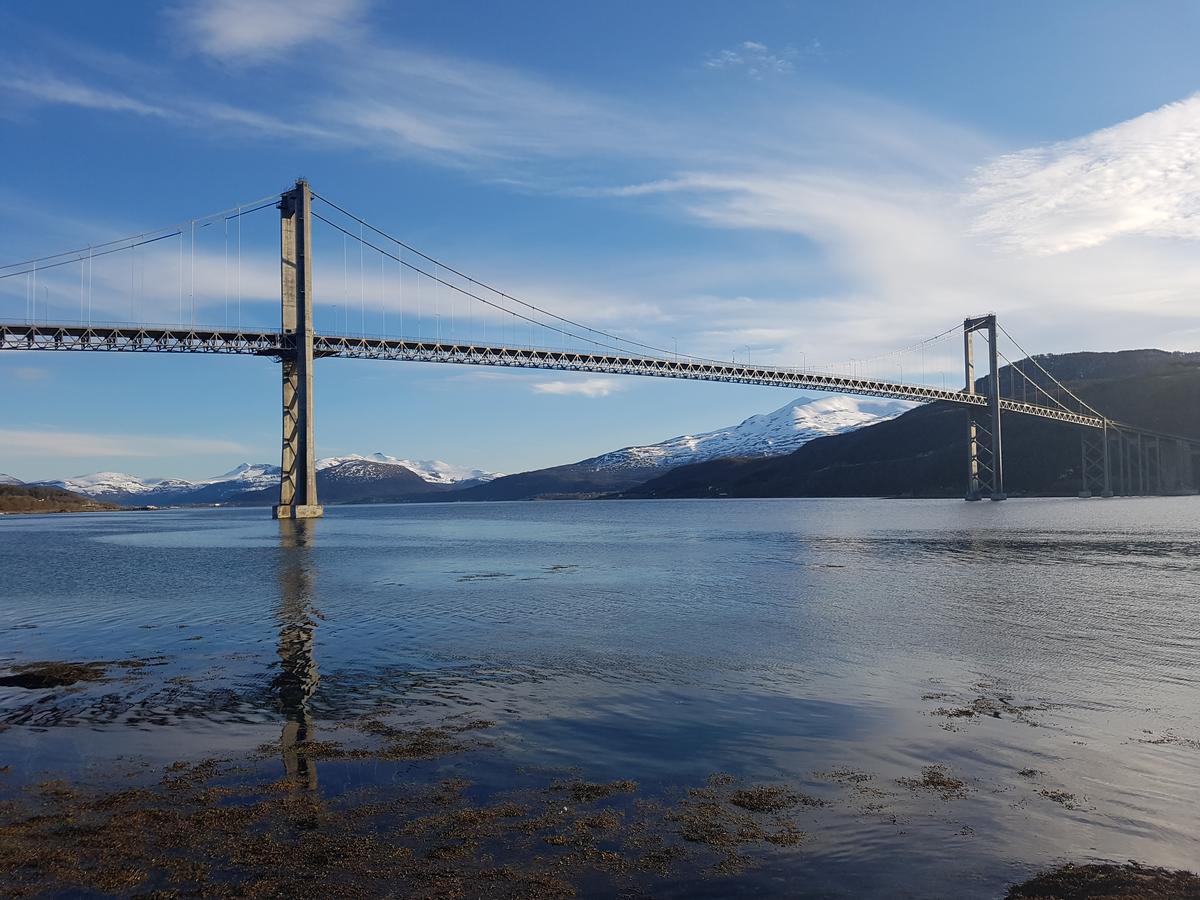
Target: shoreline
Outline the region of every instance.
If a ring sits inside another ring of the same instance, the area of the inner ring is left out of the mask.
[[[850,895],[882,896],[874,885],[894,866],[896,884],[928,885],[930,874],[912,871],[898,851],[935,870],[943,852],[975,854],[989,835],[977,816],[964,818],[960,808],[997,790],[944,756],[897,775],[829,760],[827,766],[767,780],[713,770],[707,777],[662,779],[630,763],[598,760],[589,767],[522,763],[512,723],[468,712],[434,715],[396,705],[343,719],[318,719],[299,698],[312,687],[285,672],[277,677],[280,704],[274,738],[241,751],[152,764],[144,756],[121,754],[77,772],[39,769],[28,752],[4,759],[0,772],[0,894],[24,898],[49,890],[208,896],[228,884],[253,895],[304,892],[330,896],[494,897],[566,898],[580,896],[774,893],[781,879],[820,877]],[[1200,881],[1194,874],[1114,860],[1087,859],[1068,864],[1048,845],[1034,858],[1017,860],[982,852],[969,871],[1009,898],[1193,898]],[[0,678],[0,689],[18,689],[30,702],[91,690],[106,697],[164,675],[164,658],[13,664]],[[921,698],[946,735],[1000,718],[1031,729],[1056,705],[942,690]],[[1066,819],[1092,808],[1045,771],[1031,769],[1012,774],[1019,793],[1005,803],[1034,803]],[[854,854],[848,822],[891,822],[912,833],[888,853]],[[10,740],[31,726],[11,721],[0,724]],[[1166,736],[1148,743],[1192,745]],[[836,861],[850,851],[853,869]],[[46,724],[52,731],[82,726]]]
[[[112,772],[92,771],[87,783],[52,777],[9,796],[0,807],[0,890],[12,898],[84,890],[125,895],[153,891],[185,896],[314,892],[327,897],[372,895],[560,898],[642,892],[738,894],[774,883],[790,862],[820,847],[822,816],[846,802],[866,808],[889,788],[872,773],[846,768],[811,774],[804,784],[748,782],[718,771],[702,783],[655,791],[631,779],[592,781],[576,769],[512,771],[503,790],[478,781],[482,770],[495,764],[487,720],[451,720],[434,726],[398,727],[376,717],[341,725],[330,740],[310,739],[306,722],[291,722],[280,739],[244,755],[151,767],[129,759]],[[1192,898],[1200,887],[1200,876],[1122,861],[1024,865],[1024,880],[1008,882],[1006,898]],[[949,806],[970,787],[942,766],[899,782],[898,789]],[[373,773],[365,782],[351,776]]]

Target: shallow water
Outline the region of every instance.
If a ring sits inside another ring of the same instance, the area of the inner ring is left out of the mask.
[[[650,885],[656,893],[728,895],[742,891],[814,896],[997,896],[1009,883],[1057,861],[1108,858],[1195,869],[1200,852],[1200,498],[963,502],[951,501],[785,500],[474,504],[330,508],[327,519],[295,525],[272,522],[261,509],[0,518],[0,668],[36,660],[142,660],[148,664],[107,681],[45,690],[0,687],[0,793],[11,794],[48,777],[96,779],[132,759],[159,764],[244,753],[296,725],[319,737],[360,716],[382,714],[417,723],[467,715],[492,720],[492,753],[439,763],[494,791],[511,786],[514,771],[573,771],[590,780],[634,779],[646,796],[668,796],[721,771],[753,783],[785,783],[834,796],[826,773],[839,768],[868,774],[875,793],[846,788],[829,808],[812,811],[801,847],[770,850],[741,876],[711,879],[681,873]],[[334,794],[397,775],[388,767],[318,763],[321,791]],[[967,784],[960,797],[901,785],[935,763]],[[982,699],[981,715],[940,715]]]

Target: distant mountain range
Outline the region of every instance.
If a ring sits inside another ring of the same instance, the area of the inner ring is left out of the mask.
[[[833,395],[817,399],[799,398],[768,414],[752,416],[736,426],[613,451],[570,464],[505,476],[431,460],[415,461],[377,453],[326,458],[317,462],[318,495],[324,503],[520,500],[611,496],[636,498],[838,496],[960,496],[963,490],[965,409],[948,403],[916,404]],[[1169,433],[1200,436],[1200,354],[1137,350],[1108,353],[1076,353],[1039,357],[1039,362],[1087,401],[1114,419]],[[198,481],[141,478],[121,473],[106,472],[40,484],[123,505],[243,504],[266,505],[277,502],[279,467],[244,463],[222,475]],[[1043,419],[1012,415],[1005,418],[1006,485],[1010,494],[1072,495],[1079,489],[1079,429]],[[21,485],[17,479],[0,474],[0,485]],[[1001,380],[1013,377],[1007,366]]]
[[[849,431],[898,416],[915,405],[903,401],[833,395],[819,398],[799,398],[770,413],[752,416],[737,425],[695,435],[683,435],[652,445],[628,447],[580,462],[597,470],[667,468],[725,457],[763,457],[787,454],[816,438]]]
[[[268,504],[277,501],[280,470],[276,465],[243,463],[224,474],[196,481],[176,478],[145,478],[120,472],[102,472],[38,484],[62,489],[124,505],[165,505],[229,503],[240,504]],[[458,466],[436,460],[410,460],[377,453],[368,456],[358,455],[325,458],[317,461],[318,494],[325,503],[352,502],[373,499],[377,496],[397,499],[428,492],[438,492],[479,485],[499,476],[495,473]]]
[[[325,458],[317,461],[318,495],[323,503],[525,499],[592,496],[627,489],[681,466],[727,457],[763,458],[788,454],[817,438],[843,433],[899,416],[914,405],[900,401],[832,396],[817,398],[799,398],[770,413],[753,416],[737,425],[698,434],[677,436],[656,444],[627,447],[567,465],[508,476],[433,460],[414,461],[378,453]],[[243,463],[222,475],[196,481],[174,478],[145,478],[118,472],[101,472],[41,484],[124,505],[240,504],[266,505],[277,501],[279,466]]]

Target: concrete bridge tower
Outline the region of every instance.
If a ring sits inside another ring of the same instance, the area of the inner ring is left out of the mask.
[[[988,343],[989,370],[987,383],[989,423],[986,427],[980,422],[974,407],[968,409],[968,431],[967,435],[968,479],[965,500],[976,501],[987,495],[993,501],[1005,500],[1002,435],[1000,386],[996,314],[989,314],[985,316],[967,318],[963,325],[964,343],[965,383],[964,393],[971,395],[976,394],[973,338],[974,332],[983,331]]]
[[[318,504],[314,454],[313,399],[312,221],[310,188],[306,181],[302,180],[281,197],[281,298],[284,347],[281,354],[283,414],[280,501],[273,509],[273,517],[279,519],[317,518],[323,516],[323,507]]]

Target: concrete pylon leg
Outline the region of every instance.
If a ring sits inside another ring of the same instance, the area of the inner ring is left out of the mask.
[[[1001,389],[996,318],[995,314],[990,314],[985,318],[989,345],[989,402],[992,424],[992,446],[993,490],[990,497],[991,501],[1002,501],[1007,499],[1004,482],[1003,446],[1000,397]]]
[[[1194,462],[1191,443],[1184,441],[1179,441],[1177,445],[1179,456],[1179,473],[1180,491],[1187,493],[1194,492],[1196,488]]]
[[[313,364],[311,197],[308,183],[299,180],[294,189],[281,196],[281,218],[281,322],[286,345],[282,357],[282,436],[280,502],[273,510],[273,517],[279,519],[317,518],[323,515],[323,508],[317,502],[313,422],[312,368]]]
[[[1088,436],[1086,432],[1082,430],[1080,431],[1081,455],[1080,478],[1080,489],[1078,495],[1079,499],[1087,499],[1092,497],[1092,492],[1090,488],[1090,465]]]
[[[967,485],[964,499],[971,502],[981,500],[979,471],[978,442],[978,431],[973,411],[968,409],[967,422]],[[965,394],[975,394],[972,330],[969,320],[964,323]]]
[[[1137,483],[1139,496],[1145,496],[1147,492],[1147,462],[1145,456],[1145,449],[1143,440],[1143,436],[1139,433],[1137,436],[1136,453],[1137,467]]]
[[[981,499],[978,449],[979,449],[977,426],[973,416],[968,415],[968,439],[967,443],[968,457],[968,480],[966,493],[964,499],[968,501],[977,501]]]
[[[1117,496],[1124,496],[1126,493],[1126,483],[1124,441],[1122,434],[1118,431],[1115,435],[1114,445],[1115,455],[1114,464],[1116,476],[1115,482],[1114,491]]]
[[[1110,456],[1110,446],[1107,419],[1105,420],[1102,439],[1103,443],[1103,454],[1102,458],[1103,462],[1103,485],[1102,498],[1112,498],[1114,495],[1112,484]]]

